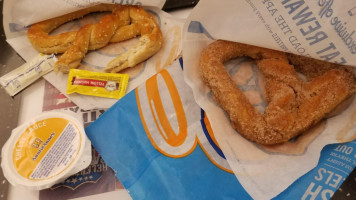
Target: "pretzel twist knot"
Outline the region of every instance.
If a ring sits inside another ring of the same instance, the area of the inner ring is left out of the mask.
[[[66,73],[73,68],[77,68],[84,57],[88,50],[93,50],[101,48],[105,46],[109,43],[113,43],[123,41],[141,35],[139,42],[135,46],[108,63],[105,72],[117,72],[129,67],[132,67],[154,55],[161,47],[162,43],[162,34],[160,28],[153,18],[139,6],[133,6],[106,4],[99,4],[99,5],[88,8],[55,18],[40,22],[31,26],[28,31],[27,35],[34,48],[40,52],[48,54],[55,53],[63,53],[55,65],[55,71],[60,71]],[[102,17],[97,24],[89,24],[82,27],[77,31],[74,31],[52,36],[49,33],[64,23],[81,17],[92,12],[103,12],[106,11],[111,11],[111,13]]]
[[[293,66],[288,63],[290,61],[285,53],[258,47],[233,42],[223,41],[216,41],[204,49],[201,56],[199,68],[201,76],[206,85],[210,88],[217,103],[226,111],[230,118],[233,128],[243,136],[248,139],[260,144],[275,144],[285,142],[298,135],[319,121],[345,99],[355,92],[355,82],[352,70],[342,66],[337,66],[319,75],[308,82],[303,81],[297,74]],[[248,56],[254,59],[265,80],[266,98],[268,105],[264,113],[260,114],[253,106],[233,81],[225,69],[223,63],[228,60],[243,56]],[[305,63],[314,62],[313,68],[322,68],[325,62],[319,61],[313,61],[309,58],[303,58]]]

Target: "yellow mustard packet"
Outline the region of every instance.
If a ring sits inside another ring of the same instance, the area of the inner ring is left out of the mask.
[[[108,73],[95,72],[83,70],[75,69],[71,69],[69,72],[67,84],[67,94],[77,93],[85,95],[89,95],[103,97],[119,99],[125,95],[127,86],[128,84],[129,76],[128,74]]]

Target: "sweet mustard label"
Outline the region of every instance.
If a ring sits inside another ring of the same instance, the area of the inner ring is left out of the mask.
[[[67,89],[67,94],[77,93],[87,95],[119,99],[125,95],[127,86],[128,84],[129,76],[128,74],[108,73],[95,72],[83,70],[75,69],[71,69],[68,74]]]
[[[13,163],[16,170],[20,175],[27,179],[40,180],[49,178],[57,175],[67,168],[76,157],[80,149],[81,139],[80,130],[73,123],[66,119],[60,118],[49,118],[44,120],[38,121],[30,125],[20,136],[16,142],[13,151]]]

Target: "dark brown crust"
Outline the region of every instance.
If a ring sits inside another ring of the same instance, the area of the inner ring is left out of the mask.
[[[285,142],[298,135],[319,121],[336,106],[350,95],[353,91],[354,78],[353,74],[343,68],[337,69],[328,69],[314,77],[311,81],[305,82],[298,76],[293,66],[289,64],[288,58],[286,54],[281,52],[239,43],[220,40],[214,42],[204,49],[201,56],[199,69],[203,80],[211,90],[217,103],[227,112],[231,120],[232,125],[241,135],[250,140],[260,144],[275,144]],[[260,114],[251,104],[242,92],[231,79],[224,67],[223,63],[233,58],[247,56],[254,58],[259,69],[265,78],[266,98],[268,105],[264,114]]]
[[[354,68],[350,66],[345,66],[337,64],[319,60],[303,56],[288,53],[286,54],[290,64],[293,65],[296,71],[301,73],[305,75],[306,76],[308,80],[310,80],[325,73],[327,71],[334,69],[341,69],[351,74],[353,74],[353,72]]]

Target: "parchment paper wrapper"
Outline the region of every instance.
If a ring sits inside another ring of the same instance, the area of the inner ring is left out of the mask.
[[[279,146],[269,147],[262,147],[243,138],[231,126],[228,116],[215,102],[210,91],[203,83],[198,73],[199,58],[202,49],[215,40],[220,39],[230,40],[297,54],[306,55],[319,59],[356,66],[355,48],[356,38],[356,26],[353,22],[356,18],[356,2],[350,1],[335,2],[331,1],[270,1],[230,0],[222,1],[206,0],[200,2],[194,9],[185,24],[183,35],[183,43],[184,73],[187,84],[192,87],[196,101],[206,112],[217,140],[237,178],[249,194],[255,199],[271,199],[283,191],[298,178],[316,166],[319,158],[321,149],[328,144],[350,141],[355,139],[356,120],[356,103],[355,99],[350,99],[346,106],[334,116],[322,121],[307,133],[293,141]],[[259,74],[254,64],[245,58],[226,62],[226,68],[233,79],[259,111],[263,112],[266,105],[263,96]]]
[[[53,0],[47,1],[32,1],[28,0],[14,1],[4,1],[4,8],[3,12],[4,18],[4,27],[8,43],[27,61],[39,54],[32,46],[26,36],[28,25],[43,20],[69,13],[99,3],[113,3],[113,1],[102,0],[100,1],[57,1]],[[167,66],[180,56],[182,48],[182,28],[185,20],[173,17],[161,10],[165,1],[161,0],[149,1],[136,1],[114,1],[118,4],[143,5],[147,12],[151,13],[157,20],[162,30],[164,41],[160,51],[144,62],[132,68],[119,72],[129,74],[130,78],[127,93],[142,83],[148,78],[155,74],[163,68]],[[79,68],[92,71],[103,71],[107,63],[136,44],[139,37],[122,42],[110,44],[103,48],[94,51],[90,51],[83,60]],[[69,99],[81,108],[87,110],[97,108],[108,108],[116,102],[116,99],[109,99],[75,94],[67,95]],[[72,30],[77,30],[85,24],[96,23],[105,13],[90,14],[85,18],[64,24],[52,33],[55,34]],[[43,77],[64,94],[66,94],[67,80],[67,74],[57,73],[52,72]]]

